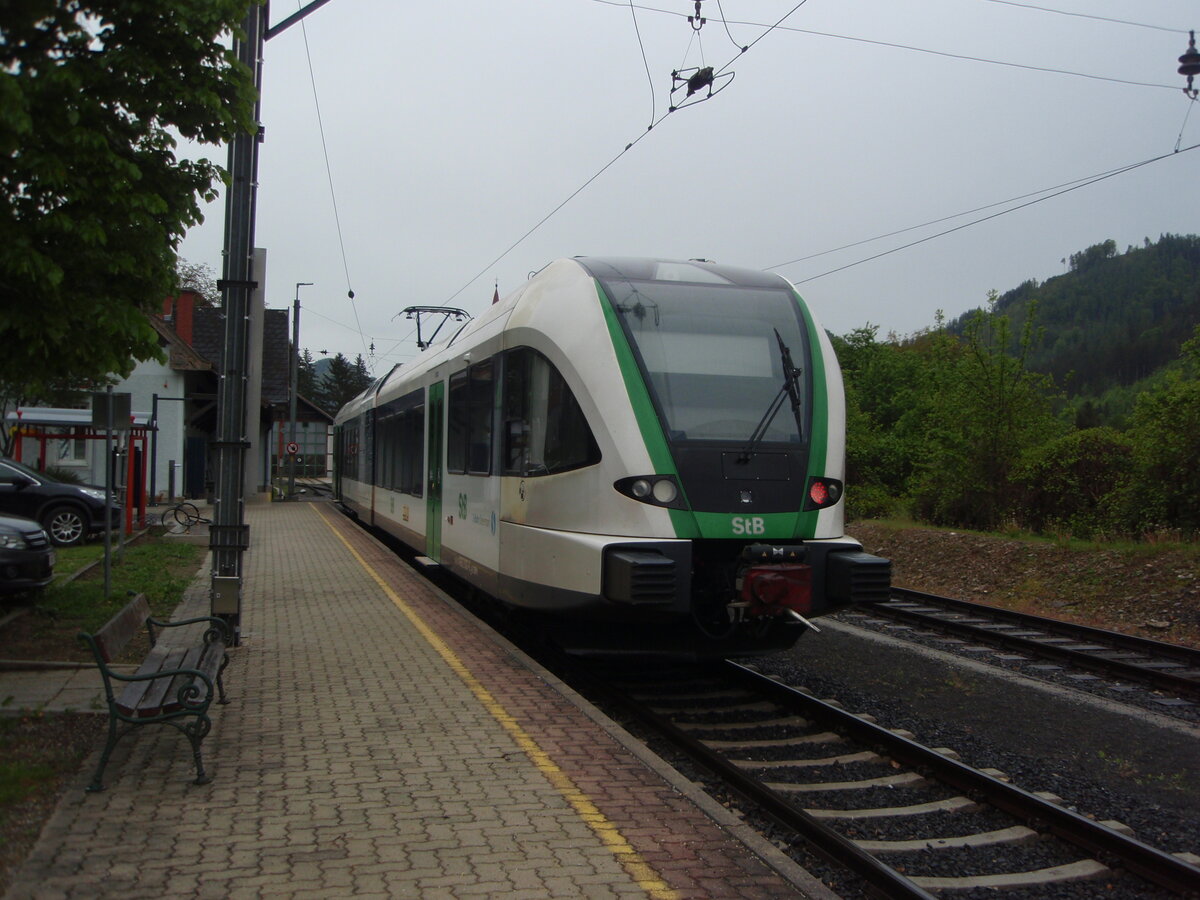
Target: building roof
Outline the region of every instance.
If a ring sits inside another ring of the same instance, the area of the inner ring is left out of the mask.
[[[290,370],[289,366],[288,311],[283,309],[264,309],[261,403],[270,404],[286,403],[289,398]],[[194,313],[193,347],[200,356],[211,361],[214,368],[220,370],[222,366],[224,345],[224,321],[221,309],[215,308],[197,308]]]
[[[91,409],[37,407],[17,407],[17,409],[8,412],[5,418],[8,422],[25,426],[50,426],[72,428],[91,428],[93,424],[93,413]],[[132,425],[139,427],[147,425],[150,418],[150,412],[131,412]]]
[[[178,371],[208,371],[213,369],[213,365],[193,348],[186,343],[175,331],[173,327],[161,318],[151,315],[149,319],[150,325],[166,343],[168,351],[168,363],[171,369]]]

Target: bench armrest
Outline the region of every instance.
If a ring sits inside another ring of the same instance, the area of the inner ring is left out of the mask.
[[[214,684],[212,678],[205,672],[192,668],[182,668],[156,671],[151,673],[127,675],[109,670],[106,674],[115,680],[123,682],[133,682],[154,681],[160,679],[172,679],[178,676],[189,676],[190,680],[181,685],[177,693],[177,698],[181,705],[187,707],[203,707],[209,704],[214,693]],[[203,682],[203,689],[199,686],[198,681]]]

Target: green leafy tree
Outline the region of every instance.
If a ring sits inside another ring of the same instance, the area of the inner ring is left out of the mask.
[[[1193,533],[1200,532],[1200,326],[1192,338],[1184,344],[1180,366],[1170,373],[1164,385],[1138,397],[1128,435],[1134,447],[1134,471],[1125,500],[1128,519],[1137,530],[1150,531],[1166,527]]]
[[[927,436],[914,491],[919,516],[936,523],[983,529],[994,529],[1016,510],[1009,480],[1024,453],[1064,431],[1051,409],[1052,383],[1046,377],[1027,370],[1026,361],[1033,339],[1032,315],[1027,321],[1016,354],[1010,353],[1010,322],[995,311],[996,293],[991,293],[987,311],[979,310],[968,322],[960,353],[946,344],[944,337],[937,337],[932,373],[924,392],[925,405],[921,412]]]
[[[1108,426],[1073,431],[1027,452],[1013,477],[1013,494],[1021,498],[1017,514],[1022,525],[1038,532],[1065,530],[1074,536],[1085,538],[1123,533],[1127,530],[1119,499],[1124,493],[1131,469],[1133,447],[1126,436]]]
[[[175,250],[189,226],[202,222],[200,200],[212,201],[222,169],[208,160],[184,161],[175,157],[176,134],[196,142],[217,144],[254,127],[252,74],[234,58],[223,37],[244,18],[250,0],[207,0],[198,4],[158,0],[25,0],[5,4],[0,30],[0,330],[6,350],[0,357],[0,381],[33,392],[54,377],[101,378],[110,373],[128,375],[136,361],[158,355],[157,338],[145,319],[175,287]]]
[[[847,402],[847,503],[850,517],[888,515],[906,493],[921,443],[921,430],[911,410],[918,404],[924,364],[922,355],[912,342],[877,341],[877,327],[869,324],[833,341],[843,372]]]

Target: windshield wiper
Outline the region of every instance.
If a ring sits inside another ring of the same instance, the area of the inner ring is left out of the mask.
[[[800,435],[804,435],[801,417],[801,401],[799,387],[800,370],[793,365],[789,348],[783,341],[777,329],[773,329],[778,344],[784,376],[784,382],[776,396],[771,403],[736,461],[743,464],[748,462],[758,445],[762,440],[782,405],[785,397],[789,398]]]

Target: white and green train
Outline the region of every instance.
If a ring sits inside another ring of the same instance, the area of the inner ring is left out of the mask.
[[[791,284],[777,275],[703,262],[579,257],[556,261],[413,363],[398,367],[341,410],[336,421],[335,490],[343,505],[360,518],[399,539],[506,606],[542,613],[538,618],[564,646],[577,651],[727,656],[790,647],[817,616],[854,604],[887,599],[891,565],[843,534],[844,396],[840,372],[829,340]]]

